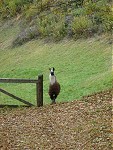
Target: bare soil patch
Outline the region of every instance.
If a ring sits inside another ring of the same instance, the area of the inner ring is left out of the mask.
[[[112,106],[111,108],[112,97],[112,93],[111,89],[106,91],[102,92],[82,98],[80,101],[75,101],[67,103],[59,103],[55,105],[47,105],[41,108],[32,107],[30,108],[15,108],[11,109],[7,108],[1,108],[0,111],[0,149],[3,150],[110,150],[112,149],[111,136],[112,136],[111,132]]]

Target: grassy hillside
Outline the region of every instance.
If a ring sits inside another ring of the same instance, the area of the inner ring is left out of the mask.
[[[112,84],[111,73],[111,45],[107,42],[105,38],[92,38],[84,40],[79,40],[75,41],[71,40],[70,41],[66,40],[56,43],[48,43],[43,40],[34,40],[27,43],[19,47],[11,48],[11,43],[15,37],[19,30],[18,25],[7,27],[6,23],[5,25],[0,27],[1,34],[0,37],[0,78],[27,78],[36,79],[39,73],[44,75],[44,103],[49,103],[50,101],[48,95],[48,88],[49,82],[48,75],[49,77],[49,72],[48,68],[54,66],[56,69],[56,74],[57,78],[61,85],[61,92],[58,98],[58,101],[71,101],[76,99],[80,99],[82,96],[90,94],[99,91],[111,88]],[[34,84],[0,84],[0,87],[6,89],[12,93],[23,98],[35,103],[35,90],[36,88]],[[10,98],[0,93],[0,103],[14,103]]]

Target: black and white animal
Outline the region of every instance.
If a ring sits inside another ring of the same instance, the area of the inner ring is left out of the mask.
[[[49,68],[50,72],[49,78],[50,82],[49,89],[49,93],[48,91],[51,101],[52,99],[52,104],[55,104],[56,103],[56,99],[60,92],[60,84],[57,82],[56,77],[54,72],[55,70],[54,66],[53,68]]]

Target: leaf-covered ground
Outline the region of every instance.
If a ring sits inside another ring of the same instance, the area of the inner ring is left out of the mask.
[[[4,108],[0,109],[0,149],[3,150],[112,150],[111,139],[111,126],[112,110],[111,106],[112,98],[112,91],[108,90],[103,92],[97,93],[93,95],[85,97],[79,101],[75,101],[67,103],[59,103],[55,105],[47,105],[41,108],[32,107],[30,108],[14,108],[12,109],[8,108]]]

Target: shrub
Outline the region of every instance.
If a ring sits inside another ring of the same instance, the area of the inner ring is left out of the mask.
[[[66,31],[65,22],[63,18],[61,21],[62,22],[55,23],[53,27],[52,37],[56,40],[55,41],[57,40],[58,41],[65,37],[66,33]]]
[[[39,30],[42,37],[50,36],[52,28],[52,25],[55,21],[55,16],[52,14],[48,13],[48,14],[44,12],[44,13],[41,14],[37,19],[37,25]]]
[[[72,15],[76,17],[77,16],[85,16],[86,12],[84,8],[82,6],[81,8],[73,9],[71,12]]]
[[[93,24],[97,26],[97,29],[99,33],[102,33],[107,32],[111,30],[111,27],[113,23],[113,15],[112,10],[109,3],[108,4],[108,0],[100,0],[96,2],[91,2],[93,1],[89,0],[85,3],[84,7],[86,11],[86,13],[90,18],[92,20]]]
[[[42,37],[51,37],[55,39],[55,40],[58,39],[58,40],[64,37],[66,32],[65,24],[65,20],[64,17],[50,13],[49,11],[47,15],[47,13],[42,15],[41,17],[40,15],[40,19],[38,16],[37,23],[38,29]]]
[[[33,17],[37,15],[39,11],[37,7],[38,6],[32,5],[30,6],[28,7],[30,8],[24,8],[27,9],[23,12],[25,13],[22,15],[26,17],[24,18],[30,22],[33,18]]]
[[[74,37],[81,37],[85,36],[86,37],[90,34],[93,24],[91,20],[87,17],[83,16],[79,16],[81,17],[75,17],[72,23],[72,29]]]
[[[1,17],[4,19],[4,18],[8,18],[13,17],[17,15],[17,13],[22,13],[22,11],[24,6],[29,4],[33,2],[33,0],[5,0],[0,2]]]

